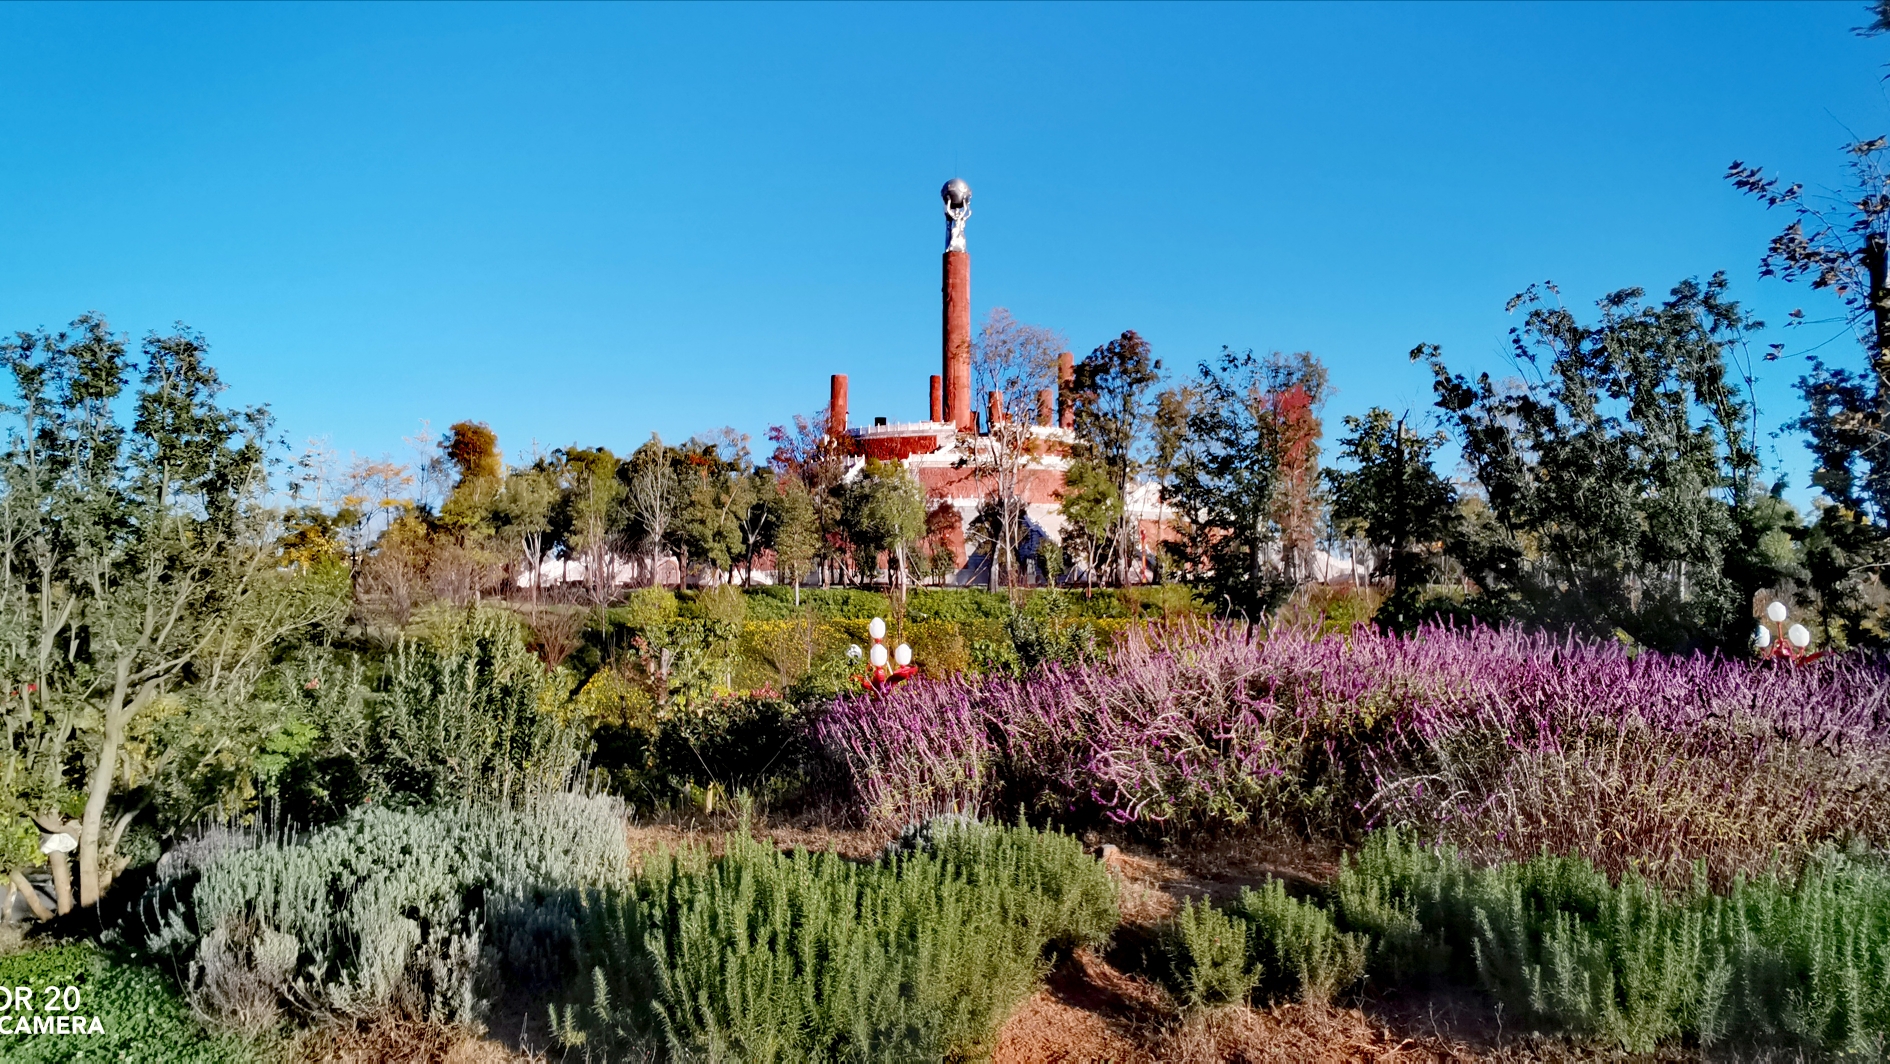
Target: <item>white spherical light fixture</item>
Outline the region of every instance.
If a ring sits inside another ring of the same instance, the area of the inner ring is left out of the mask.
[[[876,644],[871,648],[870,655],[870,660],[872,665],[877,668],[887,665],[888,657],[886,649],[882,644]]]
[[[868,633],[874,640],[883,639],[886,633],[886,625],[883,619],[875,617],[869,623]]]
[[[1794,647],[1803,650],[1808,646],[1811,640],[1811,635],[1804,625],[1795,623],[1786,631],[1786,637]]]
[[[910,664],[912,659],[912,653],[911,648],[906,644],[902,643],[897,646],[894,652],[894,660],[899,666],[904,667]]]
[[[1776,624],[1785,621],[1788,615],[1787,607],[1781,602],[1775,601],[1766,606],[1765,615],[1768,620]]]
[[[1757,630],[1754,639],[1757,648],[1763,650],[1769,647],[1772,642],[1772,633],[1770,629],[1761,625]]]

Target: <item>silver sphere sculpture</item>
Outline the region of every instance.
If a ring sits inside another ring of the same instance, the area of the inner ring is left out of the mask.
[[[959,178],[953,178],[945,184],[941,190],[942,197],[948,209],[962,209],[969,205],[972,195],[971,189],[967,182]]]

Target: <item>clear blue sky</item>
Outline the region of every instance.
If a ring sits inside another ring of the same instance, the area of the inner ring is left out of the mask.
[[[632,447],[655,430],[671,441],[726,423],[750,434],[825,403],[828,373],[850,373],[855,417],[921,418],[939,347],[940,183],[957,173],[973,184],[973,303],[1065,331],[1078,355],[1132,327],[1175,369],[1231,346],[1315,352],[1340,389],[1327,414],[1429,405],[1428,379],[1404,354],[1428,340],[1465,368],[1501,369],[1507,296],[1552,277],[1572,302],[1727,269],[1739,296],[1769,321],[1830,306],[1756,272],[1765,239],[1784,224],[1721,180],[1732,158],[1763,163],[1812,184],[1835,182],[1846,138],[1890,131],[1890,38],[1856,39],[1862,3],[1820,5],[1304,6],[19,6],[0,7],[8,61],[0,92],[0,329],[56,326],[94,309],[134,336],[181,319],[205,333],[237,399],[270,402],[292,441],[326,435],[340,452],[399,452],[420,421],[487,420],[510,456],[536,442]],[[1797,365],[1777,364],[1763,385],[1768,422],[1790,416]],[[1778,444],[1786,469],[1804,469],[1800,446]]]

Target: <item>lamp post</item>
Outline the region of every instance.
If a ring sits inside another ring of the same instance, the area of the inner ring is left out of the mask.
[[[1767,605],[1763,612],[1763,619],[1754,636],[1754,644],[1760,659],[1787,660],[1795,664],[1809,661],[1821,656],[1822,652],[1807,652],[1812,639],[1808,629],[1801,623],[1786,624],[1790,614],[1784,603],[1775,600]]]
[[[865,657],[870,666],[870,671],[856,677],[863,688],[869,692],[882,694],[918,674],[918,668],[912,664],[912,650],[906,643],[900,643],[890,654],[883,642],[887,629],[883,618],[873,617],[869,624],[868,631],[872,641],[870,650],[863,654],[858,644],[849,645],[848,658],[857,661]]]

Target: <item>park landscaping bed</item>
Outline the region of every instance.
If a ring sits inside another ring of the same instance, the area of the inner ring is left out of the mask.
[[[175,844],[83,926],[68,919],[5,964],[58,970],[111,1010],[116,1033],[35,1044],[39,1060],[120,1054],[127,1030],[157,1041],[156,1060],[1323,1060],[1804,1059],[1881,1054],[1890,1025],[1890,872],[1882,826],[1890,809],[1890,673],[1861,655],[1793,667],[1631,653],[1617,646],[1485,630],[1273,630],[1186,621],[1126,628],[1105,660],[1088,650],[1013,670],[795,704],[773,697],[677,703],[652,720],[634,795],[537,789],[497,802],[440,788],[297,829],[216,828]],[[479,620],[479,636],[502,648],[510,630]]]

